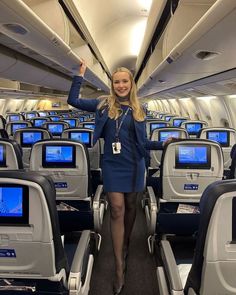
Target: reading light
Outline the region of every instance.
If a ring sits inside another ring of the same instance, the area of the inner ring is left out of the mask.
[[[143,19],[139,22],[136,25],[133,29],[131,39],[130,45],[132,54],[136,56],[137,56],[140,50],[141,45],[143,38],[146,26],[147,18],[146,18],[144,19]]]

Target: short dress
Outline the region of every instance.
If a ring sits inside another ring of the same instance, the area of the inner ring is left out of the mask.
[[[134,192],[140,192],[144,190],[145,177],[145,159],[137,152],[136,142],[137,142],[135,133],[134,120],[132,114],[132,110],[128,106],[122,105],[123,115],[118,118],[118,122],[120,123],[128,107],[129,110],[123,121],[119,134],[119,139],[121,143],[121,153],[117,154],[113,154],[112,149],[112,145],[115,141],[116,121],[112,119],[108,118],[103,130],[104,144],[104,153],[102,162],[103,184],[105,192],[121,192],[125,193]]]

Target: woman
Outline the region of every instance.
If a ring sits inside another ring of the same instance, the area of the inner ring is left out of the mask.
[[[124,285],[124,278],[125,264],[128,252],[129,240],[135,220],[136,212],[136,201],[138,192],[144,191],[145,177],[145,158],[148,154],[146,149],[162,149],[162,144],[158,142],[147,141],[146,134],[145,114],[137,98],[136,87],[132,74],[128,69],[122,67],[117,69],[112,76],[111,94],[104,99],[78,99],[81,85],[86,68],[86,63],[82,61],[78,75],[74,77],[68,99],[68,104],[83,110],[96,112],[94,136],[93,141],[96,142],[99,137],[104,137],[104,153],[102,166],[104,190],[107,193],[111,210],[111,230],[115,260],[116,268],[116,275],[113,286],[113,290],[114,294],[120,294]]]

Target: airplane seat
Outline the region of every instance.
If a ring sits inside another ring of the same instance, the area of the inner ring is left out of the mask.
[[[60,121],[48,121],[43,124],[42,127],[45,128],[52,134],[53,138],[57,138],[60,139],[61,137],[62,132],[66,129],[70,127],[68,123]]]
[[[160,237],[166,234],[185,235],[191,235],[195,233],[198,227],[199,219],[198,205],[201,195],[208,184],[223,178],[223,159],[222,150],[219,144],[210,140],[196,139],[177,139],[167,144],[164,148],[160,172],[159,187],[159,194],[155,194],[152,187],[147,187],[147,199],[145,207],[146,218],[150,234],[149,243],[153,235],[158,234]],[[150,249],[152,248],[150,243]]]
[[[159,120],[153,119],[149,119],[151,120],[146,120],[146,126],[147,138],[151,138],[151,137],[153,130],[157,129],[158,128],[169,127],[170,125],[169,123],[160,119]]]
[[[28,121],[23,121],[23,120],[21,121],[11,121],[7,123],[5,128],[9,136],[9,138],[13,138],[13,136],[16,130],[28,127],[31,127],[32,125],[32,123]]]
[[[225,173],[226,175],[229,170],[229,169],[231,162],[230,153],[233,145],[236,144],[236,130],[232,128],[220,127],[207,127],[209,128],[204,128],[200,130],[199,138],[204,138],[216,141],[221,145],[223,151],[224,163],[224,167]]]
[[[62,231],[77,231],[85,229],[94,229],[98,232],[101,228],[105,209],[105,205],[102,199],[103,186],[99,185],[94,195],[92,189],[90,167],[87,148],[84,144],[67,139],[51,139],[37,142],[32,147],[30,161],[30,170],[39,172],[40,174],[49,176],[53,179],[56,190],[57,201],[58,205],[60,224]]]
[[[1,130],[5,128],[6,123],[6,119],[1,115],[0,116],[0,128]]]
[[[22,150],[18,143],[14,140],[6,138],[0,138],[0,170],[14,170],[23,169],[22,154]]]
[[[189,135],[189,138],[198,138],[199,131],[203,128],[207,127],[208,125],[206,121],[198,120],[185,120],[187,121],[183,121],[180,126],[181,127],[186,129]]]
[[[101,145],[100,141],[97,141],[95,145],[93,145],[93,136],[94,130],[87,128],[80,128],[76,127],[78,128],[71,128],[67,129],[62,132],[61,138],[66,138],[80,142],[81,142],[86,145],[89,155],[90,167],[91,171],[93,188],[93,192],[95,192],[99,184],[102,184],[102,180],[101,159]]]
[[[1,294],[55,294],[59,295],[72,294],[88,295],[93,262],[94,253],[90,250],[92,241],[90,238],[91,232],[87,230],[81,233],[80,238],[74,239],[73,244],[70,240],[68,245],[66,236],[64,240],[64,245],[60,232],[58,217],[55,200],[56,196],[53,182],[49,179],[35,172],[7,171],[0,171],[0,186],[1,194],[0,217],[0,233],[1,237],[0,250],[0,286]],[[72,254],[66,252],[69,248],[71,252],[73,247],[74,254],[71,265],[69,265],[67,256]]]
[[[194,255],[192,261],[183,265],[185,261],[184,257],[180,257],[174,256],[171,245],[168,240],[162,240],[158,246],[158,250],[161,256],[159,264],[157,268],[157,273],[160,295],[174,294],[174,293],[190,295],[203,295],[224,294],[231,295],[236,294],[236,283],[235,279],[236,259],[236,202],[236,181],[235,180],[223,180],[212,183],[205,190],[200,201],[200,220]],[[186,269],[190,269],[189,273]],[[184,270],[185,274],[181,271]]]
[[[13,136],[14,140],[21,146],[23,154],[22,160],[23,162],[24,168],[29,168],[30,157],[32,145],[39,140],[48,139],[52,138],[52,136],[47,129],[41,128],[31,127],[16,130]]]
[[[236,144],[234,145],[233,146],[230,153],[231,160],[231,164],[229,168],[230,169],[228,177],[229,179],[233,179],[236,178]]]
[[[164,141],[168,139],[170,137],[177,138],[181,138],[185,139],[188,138],[188,134],[186,130],[184,128],[170,127],[162,127],[164,128],[154,129],[151,136],[151,140],[154,141]],[[150,163],[151,168],[155,169],[159,167],[160,165],[162,154],[163,151],[161,150],[151,150],[150,153],[151,158]]]
[[[7,113],[6,118],[6,124],[10,122],[19,121],[24,121],[25,119],[24,115],[14,112],[16,113]]]

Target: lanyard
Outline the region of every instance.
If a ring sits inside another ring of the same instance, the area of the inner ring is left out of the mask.
[[[119,133],[122,125],[130,109],[129,107],[128,107],[125,113],[122,117],[120,124],[119,123],[117,118],[116,123],[116,129],[115,136],[116,142],[119,142]]]

